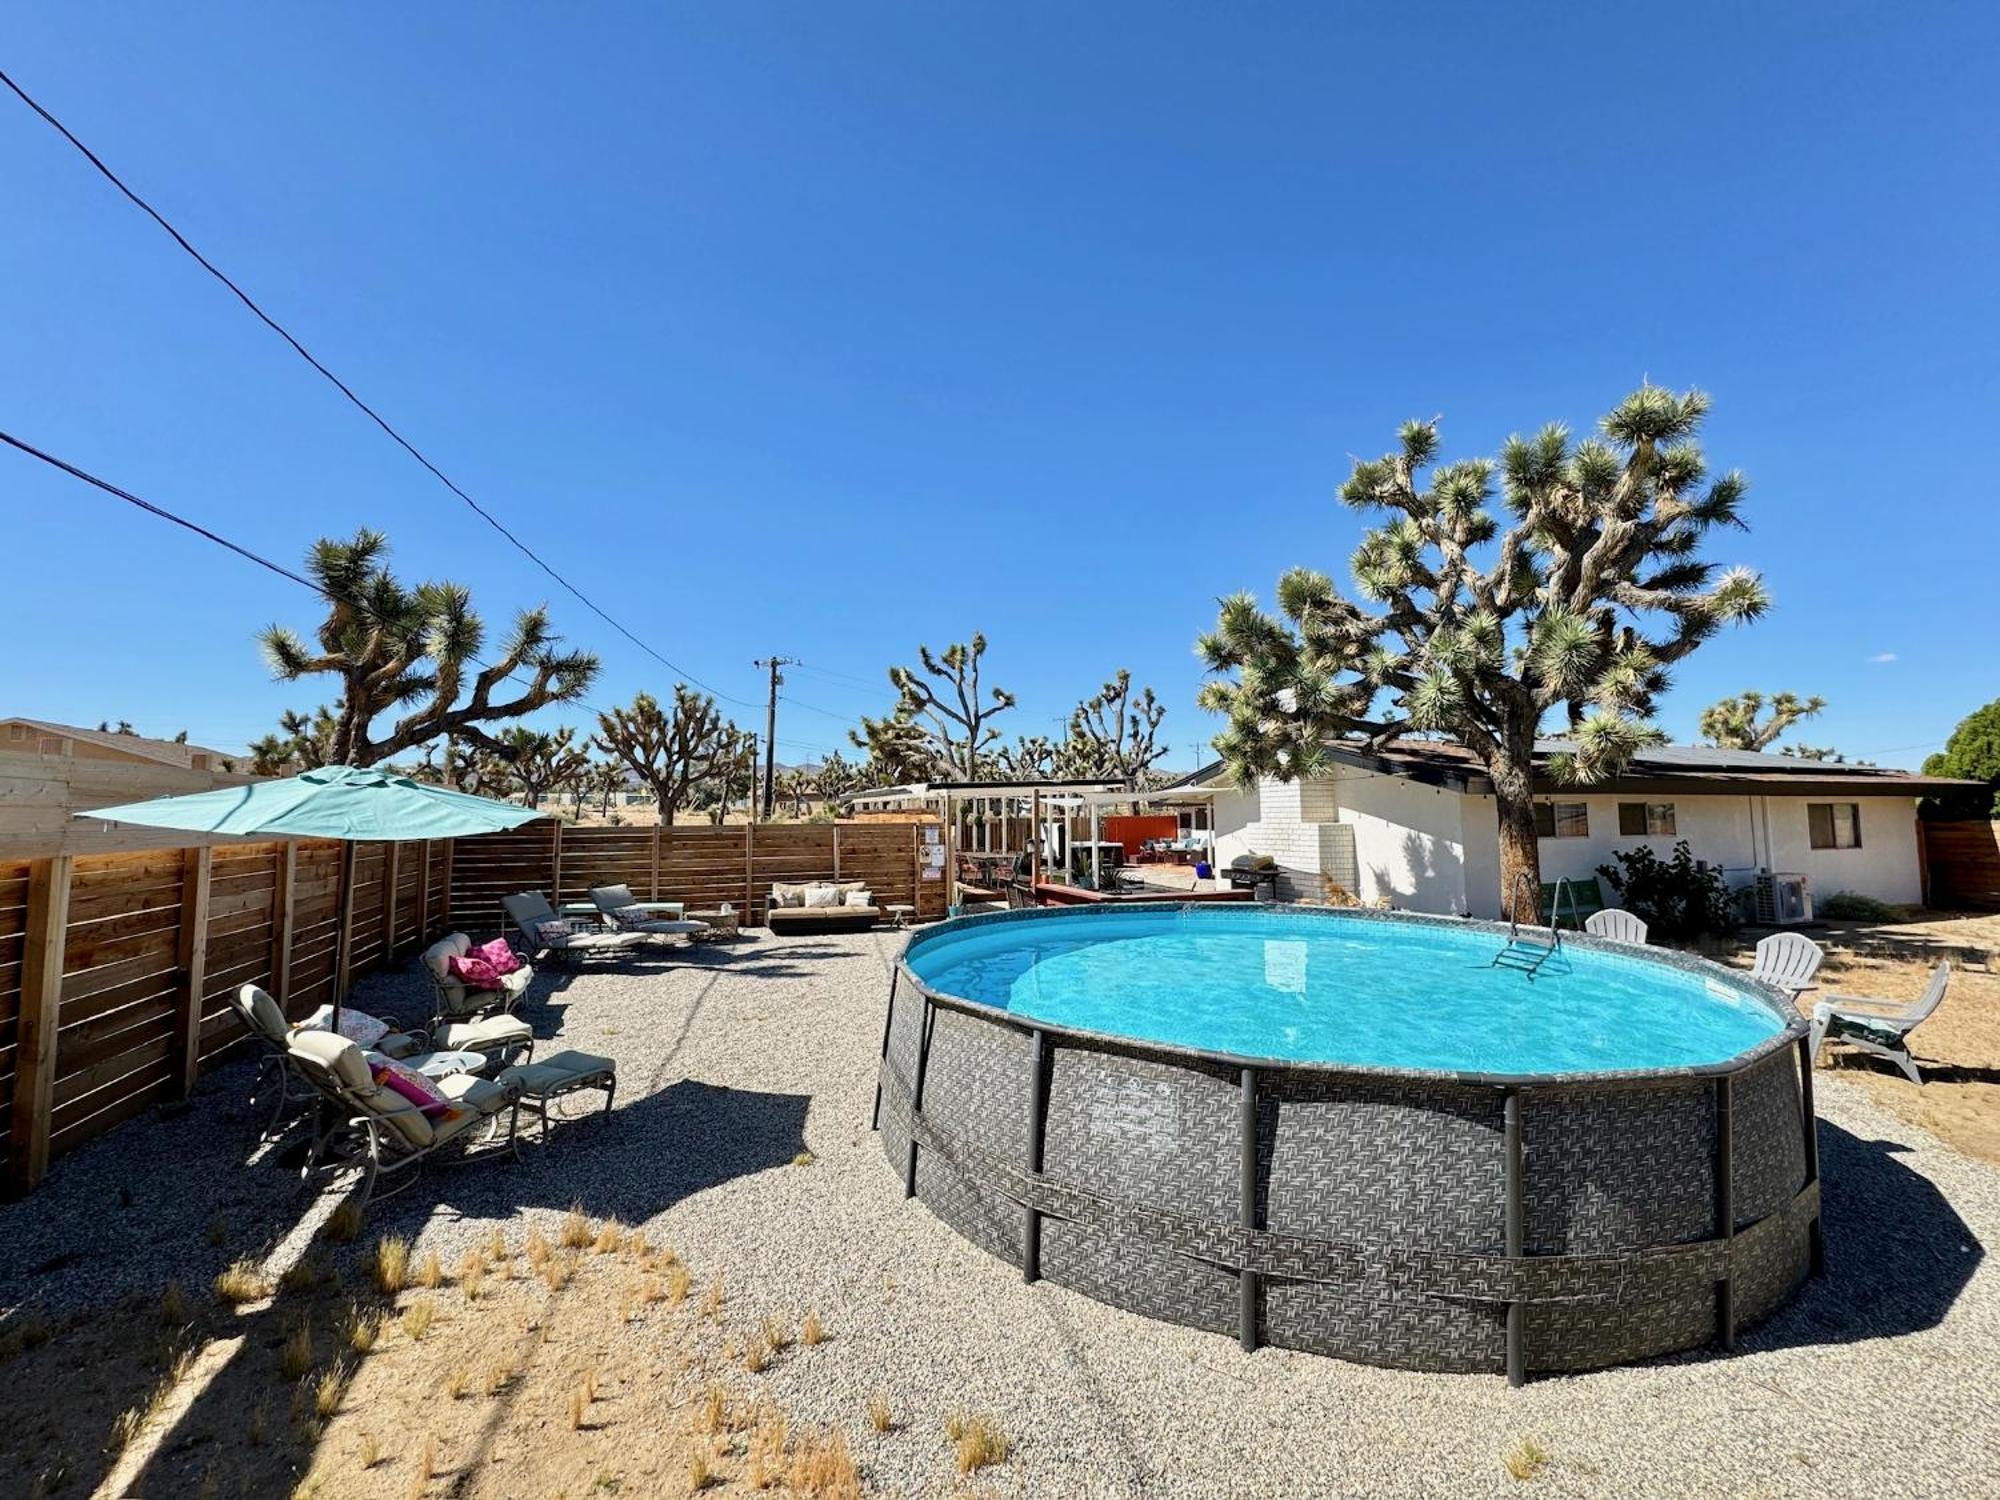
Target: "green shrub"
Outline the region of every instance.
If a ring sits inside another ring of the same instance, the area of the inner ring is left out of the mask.
[[[1647,846],[1613,855],[1618,864],[1599,866],[1598,873],[1618,899],[1614,903],[1642,918],[1655,938],[1684,938],[1735,931],[1739,921],[1736,901],[1716,869],[1698,867],[1685,840],[1676,843],[1671,858],[1662,860]]]
[[[1834,893],[1816,904],[1816,915],[1826,919],[1871,922],[1889,922],[1897,920],[1899,915],[1894,908],[1874,898],[1851,892],[1843,891]]]

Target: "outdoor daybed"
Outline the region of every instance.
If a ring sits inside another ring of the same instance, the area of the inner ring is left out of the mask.
[[[883,917],[882,911],[874,905],[872,894],[864,882],[774,883],[769,894],[767,924],[774,934],[797,933],[831,933],[869,930]]]

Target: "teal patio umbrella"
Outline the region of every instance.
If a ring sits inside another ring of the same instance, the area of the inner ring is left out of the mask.
[[[74,816],[201,834],[345,840],[342,876],[343,893],[352,891],[354,842],[413,841],[469,836],[513,828],[546,816],[540,811],[426,784],[388,770],[336,764],[290,776],[198,793],[88,810]],[[339,938],[343,966],[348,947],[351,900],[347,898]],[[336,1029],[342,998],[336,989],[333,1005]]]

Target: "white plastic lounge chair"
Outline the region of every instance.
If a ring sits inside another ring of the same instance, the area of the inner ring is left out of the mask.
[[[652,942],[651,934],[630,932],[585,932],[549,933],[547,924],[563,924],[564,920],[541,892],[523,892],[503,898],[503,906],[520,935],[530,958],[546,951],[561,961],[591,956],[615,956],[629,953]]]
[[[1815,1057],[1825,1040],[1840,1040],[1865,1053],[1893,1063],[1916,1084],[1924,1081],[1908,1048],[1908,1035],[1940,1005],[1947,988],[1952,966],[1948,960],[1937,964],[1922,995],[1915,1002],[1900,1003],[1860,997],[1832,995],[1816,1003],[1811,1014],[1810,1045]]]
[[[1647,944],[1648,925],[1632,913],[1621,908],[1606,908],[1592,913],[1585,921],[1584,928],[1587,933],[1610,941],[1638,946]]]
[[[623,933],[636,932],[659,936],[684,936],[692,938],[708,932],[707,924],[679,918],[678,913],[682,908],[676,903],[642,903],[634,900],[628,885],[613,885],[589,890],[589,896],[609,930]],[[673,910],[676,916],[649,914],[640,920],[621,920],[619,913],[638,909],[644,913],[650,905]]]
[[[1795,1001],[1799,995],[1817,987],[1812,981],[1824,959],[1824,952],[1819,945],[1803,934],[1793,931],[1780,931],[1762,939],[1756,946],[1752,977],[1786,991]]]

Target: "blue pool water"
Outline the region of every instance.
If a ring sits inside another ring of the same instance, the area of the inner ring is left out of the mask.
[[[1056,1025],[1244,1056],[1419,1069],[1526,1075],[1693,1066],[1724,1062],[1783,1030],[1777,1014],[1754,994],[1719,979],[1646,959],[1567,945],[1531,977],[1490,961],[1507,940],[1487,928],[1216,906],[1192,912],[1078,912],[944,930],[911,947],[909,969],[934,990]]]

